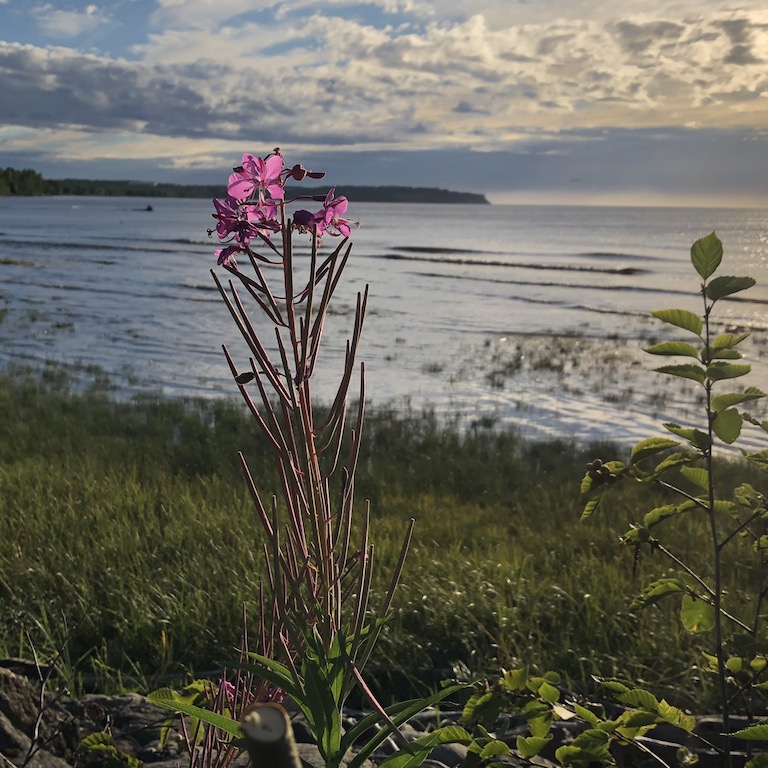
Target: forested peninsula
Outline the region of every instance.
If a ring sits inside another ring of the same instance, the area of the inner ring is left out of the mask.
[[[54,195],[171,198],[191,198],[210,199],[223,196],[225,192],[223,185],[188,185],[117,180],[46,179],[36,171],[29,169],[0,168],[0,196],[49,196]],[[480,194],[425,187],[336,185],[336,192],[358,202],[446,203],[461,204],[488,204],[486,197]],[[302,187],[286,187],[287,196],[306,195],[325,195],[327,187]]]

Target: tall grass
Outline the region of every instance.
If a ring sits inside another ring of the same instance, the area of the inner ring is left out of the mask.
[[[48,366],[41,372],[6,370],[0,382],[0,655],[29,654],[29,642],[48,653],[63,645],[85,674],[131,674],[147,679],[171,672],[199,672],[232,661],[239,638],[243,603],[255,605],[262,568],[259,528],[238,466],[237,449],[244,452],[257,484],[267,495],[279,489],[270,449],[241,405],[226,401],[175,400],[146,397],[123,403],[110,398],[108,385],[77,389],[60,369]],[[696,639],[685,634],[672,610],[654,608],[636,616],[628,610],[628,596],[663,565],[644,559],[634,574],[632,553],[617,544],[618,535],[646,504],[636,487],[620,488],[611,501],[612,525],[579,524],[578,487],[586,462],[601,453],[615,455],[615,447],[525,442],[511,432],[478,427],[465,432],[428,412],[370,411],[357,476],[357,495],[372,500],[375,557],[391,570],[400,549],[404,520],[416,517],[416,534],[393,614],[367,673],[375,690],[385,697],[432,685],[455,672],[484,673],[519,664],[560,671],[575,689],[592,688],[591,675],[611,676],[621,670],[678,703],[702,709],[715,706],[711,685],[690,662]],[[679,533],[679,546],[695,558],[703,549],[703,531],[693,519]],[[734,593],[746,586],[753,574],[736,566],[727,573]],[[749,477],[746,469],[721,464],[720,470],[734,486]]]

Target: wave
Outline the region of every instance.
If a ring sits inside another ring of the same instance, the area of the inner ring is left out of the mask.
[[[60,250],[81,251],[116,251],[168,253],[179,253],[178,249],[164,248],[144,245],[140,246],[114,245],[101,243],[77,242],[66,242],[51,240],[10,240],[2,238],[0,242],[0,246],[11,246],[24,249]]]
[[[551,264],[514,262],[488,259],[432,258],[404,255],[399,253],[368,256],[368,258],[377,258],[381,259],[436,263],[456,265],[484,266],[508,268],[556,271],[583,272],[606,274],[633,275],[647,273],[645,269],[634,267],[600,267],[584,265]],[[443,250],[439,252],[447,252]]]

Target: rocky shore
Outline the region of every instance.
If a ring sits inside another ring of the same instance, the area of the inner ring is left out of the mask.
[[[92,694],[76,699],[46,694],[38,683],[23,673],[30,670],[18,662],[0,662],[0,767],[5,768],[134,768],[185,768],[190,764],[180,733],[174,730],[161,747],[161,731],[170,714],[136,693],[111,696]],[[653,730],[653,738],[642,739],[647,755],[633,749],[630,765],[640,767],[660,765],[654,754],[670,765],[677,764],[677,752],[683,745],[696,752],[701,768],[720,766],[721,759],[712,748],[702,748],[703,739],[714,745],[722,741],[720,719],[712,716],[698,717],[695,736],[687,736],[677,728],[660,726]],[[564,721],[554,724],[552,740],[543,755],[530,762],[511,756],[496,758],[497,763],[513,766],[535,765],[555,767],[554,752],[557,747],[572,740],[581,728],[577,723]],[[436,727],[457,721],[461,713],[429,710],[411,719],[401,730],[407,740],[413,740]],[[293,713],[293,727],[301,758],[313,768],[325,768],[306,724],[298,713]],[[461,768],[467,753],[464,745],[444,745],[435,749],[423,766],[427,768]],[[496,734],[513,748],[518,735],[527,733],[523,719],[511,717],[500,723]],[[396,747],[391,737],[365,766],[371,768],[380,764]],[[348,725],[352,724],[365,713],[350,711],[347,715]],[[248,754],[242,754],[232,765],[245,767]],[[83,749],[83,741],[87,739],[99,748]],[[737,757],[734,766],[744,765],[745,756]]]

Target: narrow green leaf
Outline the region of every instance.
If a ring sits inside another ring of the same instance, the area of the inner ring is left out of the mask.
[[[694,313],[686,310],[677,309],[654,310],[651,314],[664,322],[689,331],[700,337],[703,329],[703,323],[700,317]]]
[[[681,364],[675,365],[664,366],[654,369],[657,372],[683,378],[691,379],[701,384],[704,383],[707,373],[703,367],[692,364]]]
[[[749,374],[752,366],[743,364],[740,365],[721,362],[714,362],[709,365],[706,370],[706,376],[713,381],[717,381],[739,377]]]
[[[669,448],[671,448],[679,444],[678,442],[667,438],[660,438],[652,438],[644,440],[634,446],[631,452],[631,463],[636,463],[649,456],[654,455]]]
[[[724,442],[731,445],[739,436],[742,427],[743,421],[741,416],[737,410],[732,407],[717,413],[712,425],[713,430],[718,437]]]
[[[765,722],[737,731],[731,734],[732,736],[743,739],[757,741],[768,741],[768,722]]]
[[[702,279],[706,280],[716,271],[722,261],[723,251],[723,245],[714,231],[708,235],[695,241],[691,248],[691,260],[694,267]]]
[[[712,400],[712,407],[715,412],[718,412],[735,405],[745,402],[757,400],[766,397],[766,393],[755,387],[749,387],[741,393],[726,393],[715,396]]]
[[[415,740],[398,752],[392,755],[379,764],[381,768],[416,768],[422,764],[435,747],[442,744],[453,743],[469,744],[472,740],[471,736],[465,729],[458,726],[448,726],[436,730]]]
[[[698,359],[701,351],[689,343],[678,341],[668,341],[659,343],[645,349],[644,350],[646,353],[658,355],[682,355],[692,357]]]
[[[698,633],[710,631],[714,628],[715,622],[715,609],[711,604],[700,598],[695,598],[689,594],[683,595],[680,613],[680,617],[683,625],[686,630],[692,633]]]
[[[525,759],[529,759],[537,755],[552,738],[551,734],[545,737],[528,737],[518,736],[516,740],[516,751]]]
[[[721,276],[714,279],[707,285],[706,294],[709,299],[714,302],[726,296],[734,294],[753,287],[757,282],[751,277]]]
[[[237,738],[243,737],[243,735],[238,722],[231,718],[194,705],[170,699],[153,698],[152,702],[158,706],[195,717],[201,721],[211,725]]]

